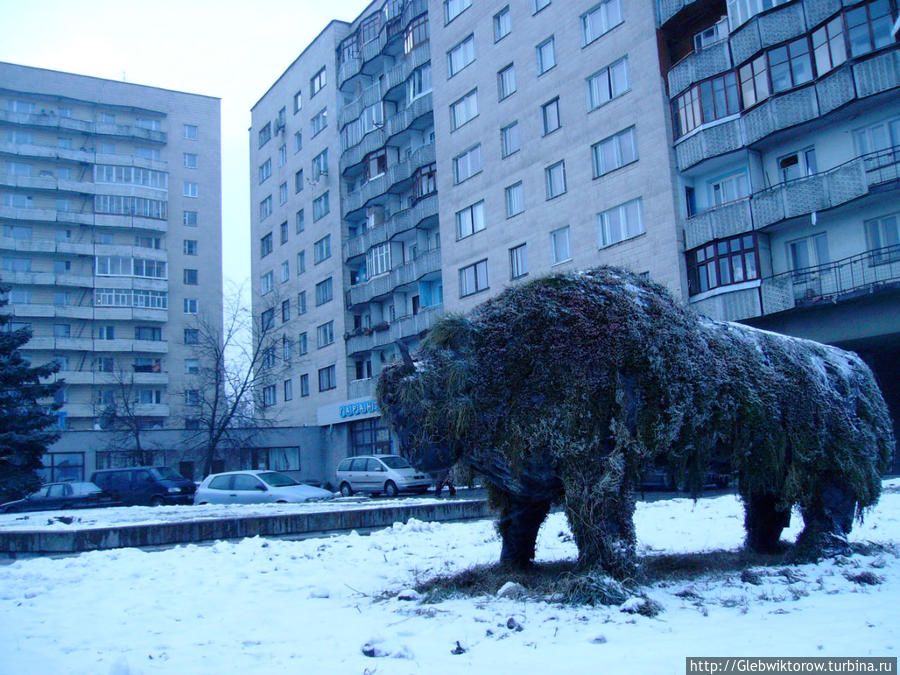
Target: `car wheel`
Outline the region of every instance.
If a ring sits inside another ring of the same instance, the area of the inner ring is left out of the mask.
[[[397,496],[398,490],[396,484],[392,481],[386,481],[384,492],[386,496],[391,498]]]
[[[156,507],[158,506],[162,506],[164,502],[164,500],[159,496],[155,496],[151,499],[150,504],[150,506]]]
[[[342,496],[347,497],[352,496],[353,491],[349,483],[345,482],[341,484],[340,489]]]

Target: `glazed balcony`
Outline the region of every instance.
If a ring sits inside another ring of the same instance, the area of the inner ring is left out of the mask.
[[[872,250],[831,263],[778,274],[761,280],[762,311],[765,315],[797,308],[844,301],[876,292],[883,289],[900,287],[900,244]]]
[[[667,76],[669,94],[673,97],[686,89],[694,83],[730,70],[733,66],[730,53],[728,40],[725,39],[699,51],[687,55],[670,69]]]
[[[390,272],[372,278],[362,283],[350,287],[347,293],[347,300],[349,305],[363,304],[388,295],[400,287],[416,282],[429,274],[440,272],[440,249],[436,248],[424,252],[409,261],[392,268]]]
[[[347,240],[344,245],[343,255],[345,260],[366,253],[371,247],[388,241],[398,234],[416,227],[428,218],[436,218],[438,213],[437,195],[434,194],[418,201],[413,207],[398,212],[391,216],[386,222]]]

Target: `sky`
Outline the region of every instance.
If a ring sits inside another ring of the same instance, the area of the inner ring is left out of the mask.
[[[375,673],[379,675],[537,673],[685,674],[687,656],[896,657],[900,644],[897,609],[900,598],[900,480],[885,481],[885,492],[862,524],[855,523],[849,539],[862,544],[853,554],[806,564],[734,565],[744,535],[741,503],[735,495],[638,502],[635,518],[639,554],[648,565],[650,578],[620,605],[569,605],[533,592],[502,597],[503,574],[478,597],[421,596],[412,589],[417,583],[498,561],[502,545],[491,520],[446,523],[411,520],[363,536],[355,532],[296,541],[257,537],[149,551],[129,548],[56,557],[23,557],[0,566],[0,674],[57,673],[76,675]],[[54,529],[121,523],[126,511],[132,520],[190,518],[201,507],[163,506],[69,512],[75,519]],[[555,512],[542,525],[535,550],[538,563],[573,560],[577,552],[564,513]],[[231,518],[240,510],[301,513],[339,505],[325,504],[211,506]],[[29,529],[18,520],[25,514],[0,515],[0,528]],[[802,525],[796,510],[783,538],[793,540]],[[736,672],[749,672],[755,661],[732,662]],[[397,500],[366,500],[374,506],[393,507]],[[45,512],[33,518],[41,522],[62,512]]]
[[[352,22],[370,0],[265,0],[259,3],[240,0],[157,0],[151,3],[125,0],[36,0],[22,1],[0,0],[0,61],[111,79],[216,97],[222,99],[223,261],[226,281],[242,284],[249,279],[249,143],[250,109],[332,18]]]

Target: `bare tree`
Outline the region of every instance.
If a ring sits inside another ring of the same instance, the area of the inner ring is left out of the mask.
[[[197,411],[198,430],[194,442],[202,459],[204,474],[211,474],[214,460],[224,452],[244,446],[255,428],[272,425],[277,420],[260,412],[263,407],[259,398],[266,386],[272,386],[289,361],[290,353],[279,346],[275,328],[275,311],[280,302],[275,292],[271,293],[266,309],[255,320],[244,298],[244,286],[230,288],[223,302],[223,322],[221,326],[202,315],[198,315],[193,338],[196,342],[194,349],[199,366],[194,382],[196,387],[185,402],[187,407]]]

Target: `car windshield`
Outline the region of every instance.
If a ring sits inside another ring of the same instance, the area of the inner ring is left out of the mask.
[[[157,467],[150,470],[152,474],[159,479],[168,480],[181,480],[182,476],[169,467],[162,466],[164,467]]]
[[[401,469],[410,468],[411,466],[405,458],[398,456],[388,456],[380,458],[383,463],[391,469]]]
[[[268,472],[259,474],[258,477],[272,487],[281,487],[293,485],[298,485],[299,483],[288,475],[278,472]]]

